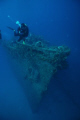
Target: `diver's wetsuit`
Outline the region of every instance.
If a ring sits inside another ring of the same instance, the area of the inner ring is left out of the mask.
[[[26,36],[27,37],[29,33],[29,30],[27,26],[23,23],[22,22],[21,27],[19,27],[17,31],[18,32],[14,31],[14,36],[19,36],[18,42],[22,40],[23,39],[24,41]]]
[[[1,30],[0,31],[0,39],[2,39]]]

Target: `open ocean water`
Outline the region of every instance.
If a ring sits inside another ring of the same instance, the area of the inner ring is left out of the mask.
[[[40,107],[37,113],[32,113],[32,111],[28,103],[27,97],[25,95],[23,89],[12,70],[8,60],[7,54],[5,49],[1,46],[0,47],[0,120],[80,120],[80,0],[0,0],[0,27],[2,34],[2,39],[9,40],[13,37],[14,37],[13,31],[9,30],[7,26],[13,27],[11,28],[17,29],[16,21],[20,21],[21,23],[25,23],[29,26],[30,33],[34,33],[35,35],[39,35],[43,36],[44,39],[48,41],[52,44],[57,46],[64,45],[68,46],[71,50],[71,53],[67,60],[69,65],[67,69],[59,71],[57,73],[53,78],[50,83],[46,94],[44,97]]]

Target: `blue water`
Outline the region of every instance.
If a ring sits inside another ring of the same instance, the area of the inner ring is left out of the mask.
[[[0,28],[2,31],[3,39],[11,40],[9,39],[13,37],[13,32],[9,30],[6,26],[9,26],[15,29],[17,29],[18,26],[14,23],[18,20],[25,23],[29,26],[30,32],[31,33],[42,36],[52,44],[55,45],[65,45],[71,48],[71,53],[67,60],[69,64],[69,68],[65,70],[60,71],[55,75],[53,79],[49,85],[48,90],[45,96],[37,113],[33,114],[29,105],[26,97],[24,93],[23,89],[12,71],[8,60],[6,51],[0,46],[0,120],[79,120],[80,118],[80,0],[28,0],[0,0]],[[10,18],[9,20],[8,16],[9,14]]]

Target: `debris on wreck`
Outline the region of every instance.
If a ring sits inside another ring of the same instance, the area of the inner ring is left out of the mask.
[[[4,41],[3,44],[3,45],[7,50],[7,52],[11,58],[11,60],[14,65],[15,73],[21,78],[24,83],[25,87],[24,86],[25,92],[26,94],[31,107],[33,111],[37,110],[38,107],[45,92],[46,90],[47,92],[48,85],[52,77],[57,71],[58,69],[62,69],[66,68],[67,64],[67,62],[66,60],[70,53],[70,49],[66,46],[51,46],[45,41],[40,36],[30,35],[26,40],[25,44],[22,44],[22,42],[18,43],[8,41]]]

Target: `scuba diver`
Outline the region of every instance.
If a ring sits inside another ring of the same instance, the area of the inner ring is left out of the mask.
[[[2,38],[1,29],[0,32],[0,41]]]
[[[21,42],[19,41],[23,40],[23,44],[25,44],[25,40],[29,33],[29,30],[27,25],[23,23],[20,24],[18,20],[17,22],[15,23],[19,25],[19,26],[17,30],[16,32],[16,30],[12,28],[7,26],[8,28],[14,31],[14,36],[19,36],[19,40],[18,38],[17,42]]]
[[[29,34],[29,30],[26,24],[22,23],[23,24],[20,24],[17,30],[17,33],[15,29],[14,31],[14,36],[19,36],[18,42],[20,42],[23,38],[23,42],[25,45],[25,39],[28,35]]]

